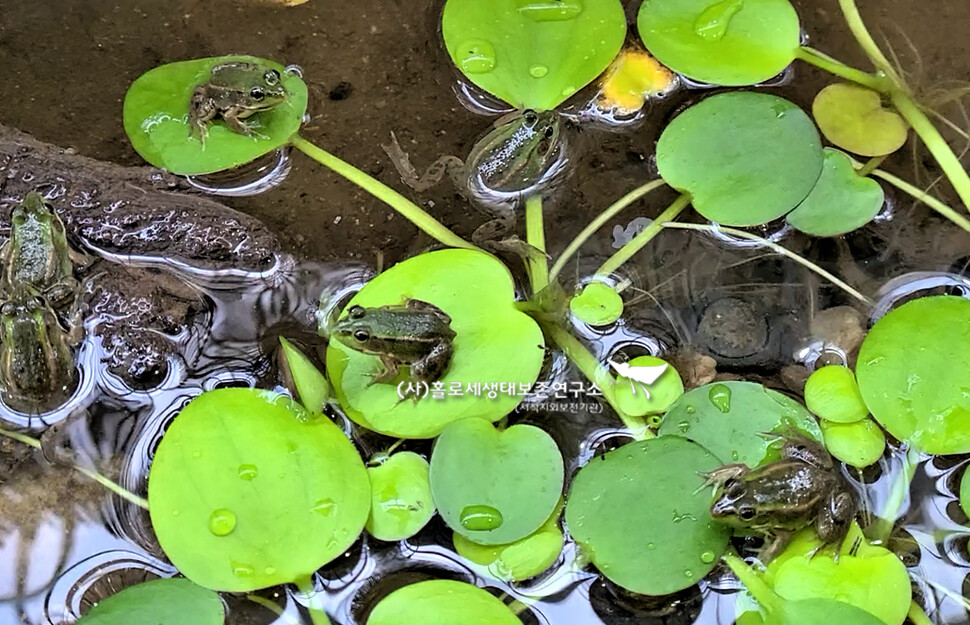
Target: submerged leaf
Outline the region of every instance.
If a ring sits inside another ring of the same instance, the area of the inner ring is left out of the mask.
[[[855,154],[872,157],[888,155],[896,151],[904,145],[908,134],[908,124],[894,111],[884,109],[878,92],[854,84],[838,83],[824,88],[816,97],[813,104],[813,115],[824,136],[835,145]]]
[[[571,312],[582,322],[595,326],[603,326],[615,322],[621,315],[623,311],[623,300],[613,287],[602,282],[594,281],[584,287],[581,293],[571,299],[569,303]]]
[[[135,623],[150,623],[154,625],[223,625],[225,617],[223,603],[217,594],[186,579],[176,578],[163,578],[145,582],[124,589],[99,602],[77,621],[77,625],[131,625]]]

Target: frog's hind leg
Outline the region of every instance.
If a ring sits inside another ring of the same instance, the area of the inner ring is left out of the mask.
[[[413,378],[424,382],[432,382],[437,380],[444,374],[450,363],[454,350],[451,341],[441,341],[435,345],[427,355],[423,358],[411,365],[411,374]]]
[[[208,126],[210,121],[214,119],[218,111],[215,105],[206,95],[205,89],[200,86],[194,91],[190,100],[189,109],[190,137],[197,136],[203,145],[208,134]]]
[[[446,172],[463,169],[464,165],[462,160],[454,156],[443,156],[430,165],[424,173],[419,175],[417,171],[411,163],[409,156],[400,145],[395,134],[391,132],[391,142],[381,146],[397,170],[403,182],[416,191],[421,192],[428,190],[439,183]]]
[[[812,551],[809,557],[813,557],[818,551],[831,544],[835,544],[835,560],[838,561],[842,544],[848,532],[851,523],[858,513],[858,503],[850,492],[843,490],[831,494],[826,503],[819,511],[816,520],[816,531],[821,543],[816,549]]]

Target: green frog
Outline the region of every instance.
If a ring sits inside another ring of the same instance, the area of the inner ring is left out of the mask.
[[[430,166],[422,176],[418,174],[392,132],[390,144],[382,146],[406,184],[420,193],[439,183],[446,171],[460,192],[495,218],[481,226],[471,236],[476,243],[501,237],[509,232],[515,223],[514,211],[507,203],[533,190],[555,168],[561,169],[563,164],[563,139],[561,117],[556,111],[538,112],[527,110],[498,119],[495,128],[477,142],[466,160],[450,155],[441,157]]]
[[[240,61],[216,64],[212,69],[209,82],[196,87],[191,97],[189,108],[190,135],[197,135],[203,144],[207,136],[209,123],[218,116],[222,117],[231,130],[249,136],[254,135],[254,126],[242,120],[256,113],[272,109],[286,101],[288,95],[282,81],[282,77],[279,71],[264,64]]]
[[[27,285],[39,292],[56,308],[68,303],[76,295],[79,284],[74,275],[75,265],[86,266],[91,262],[89,257],[72,249],[68,242],[63,222],[38,193],[32,192],[25,195],[23,200],[11,213],[11,235],[0,251],[4,269],[0,283],[0,292],[8,293],[19,285]]]
[[[714,501],[710,509],[713,518],[736,529],[749,530],[767,535],[773,539],[759,555],[760,562],[767,564],[783,550],[794,532],[814,523],[821,544],[812,555],[828,544],[836,544],[836,558],[851,523],[858,513],[858,503],[855,493],[842,477],[829,454],[817,443],[801,436],[784,437],[780,459],[754,469],[742,464],[728,464],[708,474],[708,481],[717,485]]]
[[[453,352],[453,340],[456,335],[450,326],[451,318],[434,304],[415,299],[406,299],[403,305],[396,305],[368,308],[357,305],[350,307],[346,316],[335,324],[332,334],[337,340],[354,350],[379,356],[383,368],[372,375],[371,383],[388,382],[396,378],[400,366],[409,365],[411,381],[427,383],[435,381],[443,375],[450,363]]]

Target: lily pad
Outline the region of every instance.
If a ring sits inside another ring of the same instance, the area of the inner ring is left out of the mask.
[[[803,600],[782,602],[775,614],[772,614],[766,622],[767,625],[831,625],[835,622],[839,625],[883,625],[883,621],[868,612],[849,604],[832,599],[807,599]]]
[[[660,435],[679,435],[694,441],[712,453],[722,464],[742,463],[752,468],[778,457],[776,441],[763,434],[770,433],[784,435],[793,428],[819,442],[822,437],[818,424],[810,412],[795,400],[755,383],[740,381],[725,381],[706,385],[687,392],[668,410],[658,431]]]
[[[868,409],[863,401],[853,371],[847,367],[836,365],[829,365],[814,371],[807,380],[804,391],[806,406],[821,419],[837,423],[850,423],[860,421],[868,416]]]
[[[484,590],[463,582],[447,580],[431,580],[408,585],[393,592],[378,603],[368,618],[367,625],[454,625],[458,623],[465,625],[523,625],[510,609],[498,599]]]
[[[429,484],[429,466],[426,460],[413,452],[400,452],[392,455],[380,465],[367,468],[370,480],[372,499],[370,516],[366,524],[367,531],[377,539],[387,541],[399,541],[409,538],[417,533],[428,523],[435,511]]]
[[[894,111],[883,108],[880,93],[858,85],[843,83],[837,83],[824,88],[816,97],[813,103],[813,115],[824,136],[835,145],[855,154],[872,157],[888,155],[900,149],[905,143],[908,133],[908,127],[905,121]]]
[[[192,400],[175,418],[158,446],[149,476],[148,494],[152,524],[161,546],[174,565],[190,580],[215,591],[244,592],[302,580],[346,550],[360,535],[370,510],[370,489],[366,470],[356,450],[340,429],[325,417],[314,418],[288,397],[254,389],[230,388],[209,391]]]
[[[677,72],[697,81],[727,86],[750,85],[765,81],[783,71],[794,59],[800,44],[800,28],[797,14],[788,0],[644,0],[638,15],[638,27],[640,36],[649,51],[665,65]]]
[[[640,356],[631,360],[628,364],[633,367],[656,367],[662,365],[668,365],[667,369],[649,387],[649,398],[645,391],[644,385],[638,382],[618,376],[615,388],[615,400],[619,406],[626,414],[637,417],[653,414],[661,414],[668,410],[672,404],[684,394],[684,387],[683,382],[678,372],[664,360],[651,356]]]
[[[272,61],[249,56],[224,56],[177,62],[156,67],[134,81],[126,94],[123,108],[124,127],[133,147],[147,162],[176,174],[187,175],[207,174],[232,168],[252,161],[287,144],[300,127],[307,105],[307,86],[297,74],[285,71],[283,66]],[[197,138],[191,138],[187,112],[195,86],[209,82],[212,66],[231,61],[243,61],[262,64],[279,72],[288,95],[286,101],[270,110],[257,113],[246,120],[251,125],[259,123],[252,137],[234,132],[220,119],[212,123],[204,144]]]
[[[325,377],[305,355],[284,337],[280,337],[281,347],[283,353],[282,366],[284,374],[297,398],[306,409],[315,414],[321,413],[329,398],[329,385]]]
[[[562,494],[564,471],[562,455],[555,442],[546,432],[533,426],[519,424],[500,432],[482,419],[467,419],[449,425],[437,440],[432,454],[430,474],[431,488],[435,504],[447,525],[456,532],[479,544],[492,545],[511,543],[532,534],[549,518]]]
[[[604,326],[615,322],[621,315],[623,311],[623,301],[619,294],[609,285],[598,281],[594,281],[584,287],[580,294],[570,300],[569,305],[572,312],[580,321],[595,326]]]
[[[802,203],[785,218],[791,226],[807,234],[822,237],[832,237],[850,232],[870,222],[879,212],[883,205],[885,197],[882,187],[873,179],[858,175],[847,155],[833,148],[825,148],[823,169],[816,185]]]
[[[519,109],[552,110],[607,69],[620,50],[626,36],[626,20],[621,2],[616,0],[500,0],[447,0],[442,17],[442,29],[445,45],[454,63],[472,83]]]
[[[805,199],[817,182],[823,165],[823,152],[817,131],[809,116],[792,103],[776,96],[750,92],[729,92],[709,97],[680,114],[666,128],[658,141],[656,153],[659,173],[672,188],[691,193],[693,206],[705,218],[724,225],[749,226],[764,224],[785,215]]]
[[[726,547],[730,532],[727,527],[714,521],[709,512],[711,493],[700,474],[722,466],[722,462],[698,445],[677,436],[664,436],[625,445],[589,462],[574,478],[567,500],[565,517],[569,532],[600,571],[613,582],[632,592],[650,595],[666,595],[694,585],[711,570]]]
[[[886,445],[885,435],[879,427],[873,420],[867,418],[860,421],[849,423],[836,423],[823,420],[820,425],[824,436],[826,449],[837,459],[853,467],[862,468],[872,465],[883,455]]]
[[[127,588],[100,601],[77,621],[78,625],[130,625],[134,623],[150,623],[154,625],[223,625],[225,617],[223,603],[217,594],[186,579],[176,578],[164,578],[141,583]]]
[[[857,361],[856,375],[863,400],[876,420],[895,438],[910,442],[921,451],[931,454],[956,454],[970,452],[970,300],[954,296],[931,296],[910,301],[889,312],[876,323],[863,341]]]
[[[355,351],[333,339],[327,351],[327,370],[339,402],[351,419],[365,428],[399,438],[433,438],[449,424],[468,417],[497,421],[512,411],[538,377],[544,354],[544,336],[535,321],[515,308],[513,281],[508,269],[497,258],[481,252],[459,249],[446,249],[419,255],[396,265],[373,279],[351,299],[347,306],[360,305],[366,307],[401,304],[406,297],[426,301],[442,309],[452,320],[454,354],[446,371],[428,395],[415,402],[410,399],[402,401],[398,393],[398,382],[370,385],[370,374],[380,369],[379,357]],[[407,375],[407,368],[402,368],[402,376]]]

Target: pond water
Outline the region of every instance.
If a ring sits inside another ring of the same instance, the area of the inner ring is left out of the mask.
[[[86,156],[123,165],[144,166],[123,133],[121,103],[132,80],[160,63],[241,52],[300,66],[311,93],[303,135],[412,198],[463,237],[483,222],[446,180],[426,192],[409,192],[381,148],[393,131],[420,170],[445,153],[465,156],[494,120],[466,109],[456,93],[458,81],[436,33],[441,2],[314,0],[290,8],[268,0],[179,0],[42,2],[6,0],[0,13],[1,123]],[[385,205],[299,154],[293,154],[284,184],[255,196],[217,198],[224,204],[260,219],[279,236],[282,247],[275,266],[264,271],[222,271],[166,266],[200,293],[203,311],[174,339],[178,348],[159,387],[146,393],[99,365],[105,346],[93,338],[82,346],[83,392],[73,405],[83,416],[64,426],[72,450],[136,493],[144,494],[152,454],[173,415],[201,391],[224,386],[277,387],[277,338],[284,335],[314,353],[326,343],[316,333],[316,305],[325,290],[334,302],[358,289],[377,271],[431,247],[435,243]],[[813,327],[823,310],[855,304],[845,294],[794,263],[743,242],[688,231],[666,231],[623,268],[629,315],[609,329],[574,328],[600,356],[673,353],[691,344],[720,354],[718,370],[788,391],[813,358]],[[152,575],[173,574],[152,534],[147,514],[64,467],[28,461],[0,489],[0,624],[72,623],[92,600]],[[695,588],[655,600],[633,596],[604,581],[592,567],[576,567],[576,546],[569,542],[556,565],[534,580],[509,586],[460,558],[451,547],[451,533],[437,517],[416,538],[392,545],[364,537],[313,580],[328,612],[339,625],[363,624],[375,601],[402,584],[434,577],[468,580],[530,605],[522,622],[554,625],[733,624],[738,581],[717,570]],[[912,294],[947,293],[970,296],[970,242],[958,228],[889,189],[887,205],[870,225],[838,239],[815,239],[769,226],[766,231],[878,302],[874,310],[859,309],[859,318],[870,321]],[[672,116],[707,90],[686,87],[650,104],[642,123],[633,128],[568,127],[572,170],[547,204],[547,248],[554,258],[584,225],[614,200],[657,175],[652,156],[659,132]],[[970,533],[955,497],[966,456],[920,459],[902,524],[915,542],[907,558],[919,602],[937,625],[970,623],[967,610],[953,598],[970,593]],[[887,0],[860,6],[869,27],[887,40],[916,85],[925,89],[970,77],[967,31],[970,2]],[[566,460],[567,480],[594,455],[628,441],[610,410],[514,413],[511,421],[538,424],[556,439]],[[865,60],[845,28],[835,0],[793,1],[811,44],[852,65],[865,67]],[[624,229],[638,217],[654,217],[675,195],[657,192],[610,222],[563,271],[567,288],[590,274],[613,252]],[[290,623],[307,598],[279,587],[257,593],[284,608],[283,618],[240,597],[228,597],[230,624]],[[802,63],[763,89],[810,109],[812,98],[830,79]],[[874,510],[886,503],[893,478],[902,470],[903,457],[896,447],[877,464],[855,477]],[[929,153],[910,144],[886,162],[885,168],[923,187],[941,175]],[[363,431],[337,415],[366,458],[394,441]],[[556,380],[582,380],[563,358],[553,357],[542,374]],[[710,318],[726,310],[744,321],[710,330]],[[949,205],[961,202],[944,182],[934,190]],[[428,455],[431,442],[411,441],[402,448]],[[5,420],[23,425],[25,418],[1,407]],[[631,21],[640,2],[624,2]],[[581,93],[565,110],[582,109]]]

